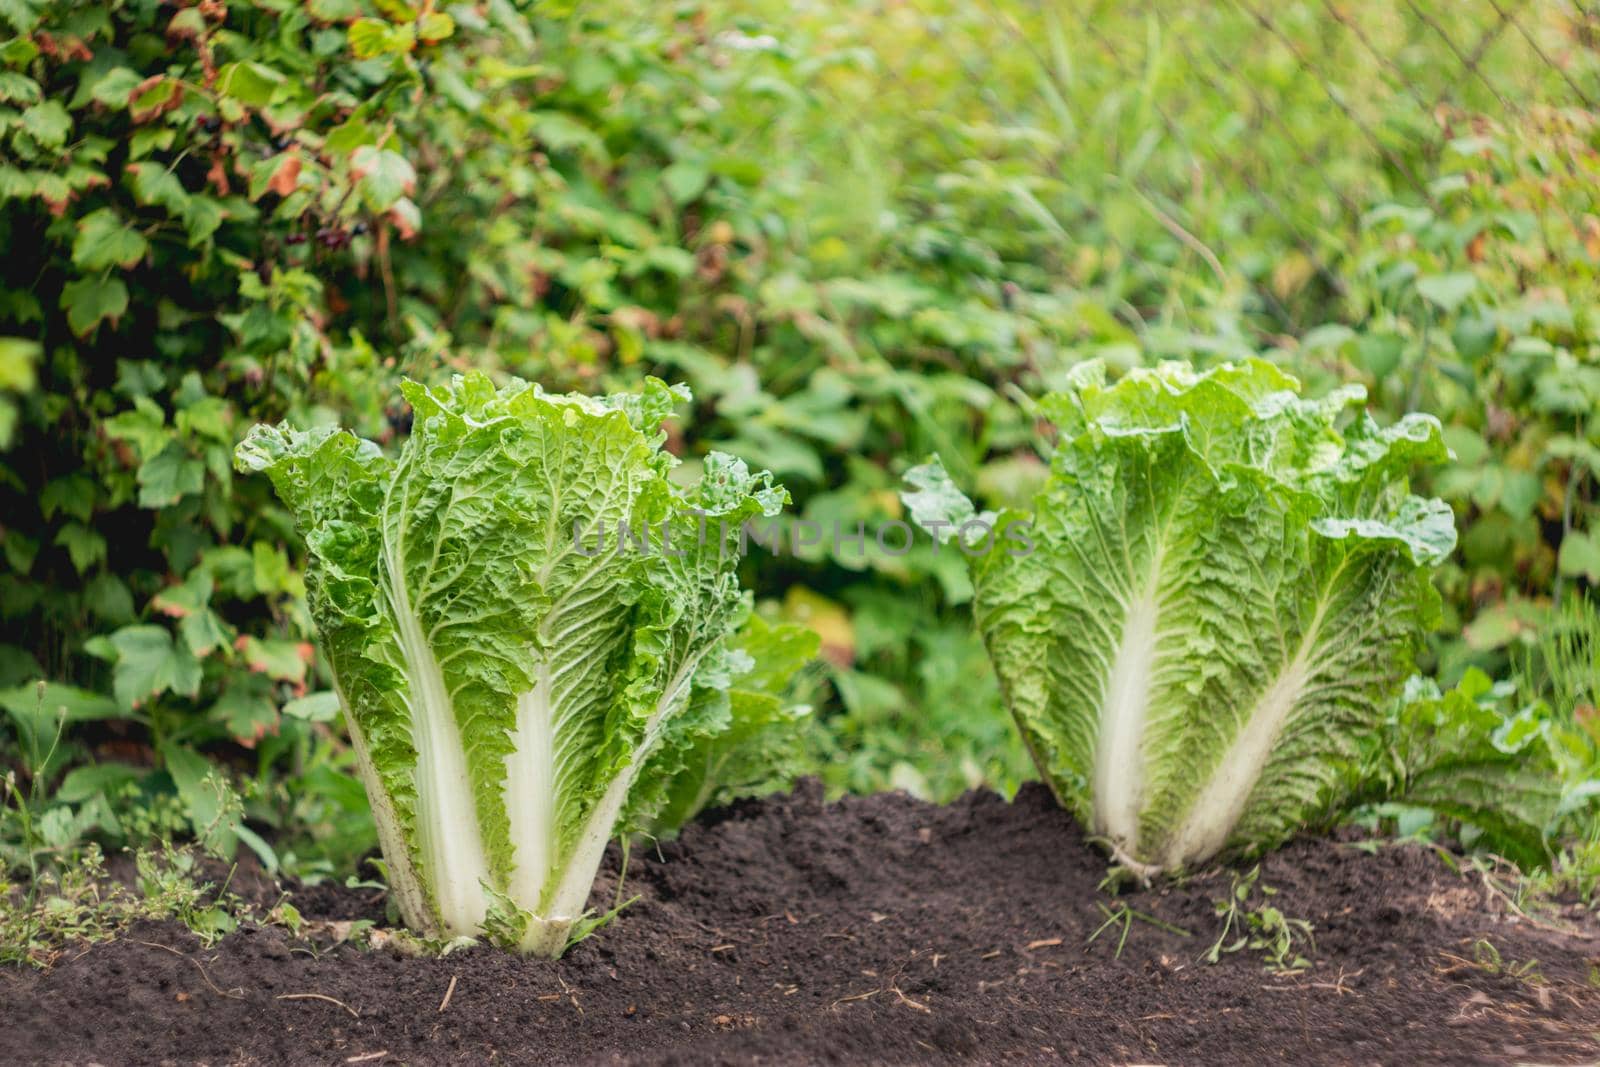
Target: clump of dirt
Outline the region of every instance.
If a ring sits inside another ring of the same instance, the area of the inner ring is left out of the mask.
[[[1250,947],[1201,962],[1222,929],[1214,904],[1231,893],[1235,872],[1222,871],[1113,898],[1098,889],[1106,863],[1041,787],[1025,787],[1013,803],[981,793],[940,808],[897,794],[827,803],[810,783],[791,793],[714,812],[656,853],[632,855],[626,889],[641,896],[617,921],[553,964],[478,947],[433,959],[299,942],[280,927],[244,928],[207,951],[177,924],[143,924],[118,940],[68,954],[48,972],[0,971],[0,1063],[211,1064],[402,1063],[705,1064],[1038,1062],[1070,1057],[1101,1063],[1334,1063],[1593,1062],[1600,1051],[1600,927],[1585,912],[1523,917],[1477,875],[1459,876],[1433,851],[1412,845],[1369,852],[1335,840],[1300,840],[1264,860],[1248,907],[1264,902],[1259,886],[1275,887],[1270,906],[1311,924],[1316,946],[1303,970],[1273,969]],[[313,929],[382,912],[371,891],[316,887],[293,898]],[[619,857],[611,855],[594,902],[609,908]],[[1105,924],[1124,903],[1138,916]]]

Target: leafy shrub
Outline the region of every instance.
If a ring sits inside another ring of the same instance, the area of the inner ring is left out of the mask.
[[[1445,669],[1454,675],[1467,661],[1497,669],[1544,625],[1543,602],[1600,582],[1600,555],[1595,549],[1600,432],[1592,413],[1600,406],[1599,317],[1590,292],[1600,248],[1592,146],[1599,128],[1592,113],[1549,109],[1506,123],[1451,115],[1451,136],[1431,177],[1436,200],[1396,199],[1372,205],[1351,248],[1345,314],[1352,327],[1330,327],[1307,339],[1309,354],[1343,379],[1366,380],[1388,410],[1421,404],[1439,413],[1457,462],[1429,476],[1429,486],[1456,507],[1465,521],[1461,557],[1443,577],[1454,623],[1465,623],[1463,639],[1446,649]]]

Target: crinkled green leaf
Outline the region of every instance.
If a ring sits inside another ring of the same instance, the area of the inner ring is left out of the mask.
[[[1562,799],[1562,784],[1535,705],[1510,713],[1507,706],[1515,688],[1508,683],[1495,684],[1475,667],[1452,689],[1443,693],[1431,679],[1410,678],[1383,725],[1379,741],[1351,784],[1353,801],[1399,800],[1479,827],[1491,848],[1522,864],[1546,861],[1544,837]]]
[[[821,640],[813,630],[793,624],[770,624],[754,613],[728,642],[729,654],[697,676],[692,713],[684,716],[671,739],[654,755],[648,780],[661,785],[659,797],[641,789],[632,818],[649,822],[653,834],[673,833],[707,807],[787,787],[803,765],[801,723],[811,709],[788,698],[787,690],[795,674],[816,656]]]

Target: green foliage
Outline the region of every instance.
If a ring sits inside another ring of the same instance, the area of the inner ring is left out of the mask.
[[[35,365],[40,347],[35,343],[14,338],[0,337],[0,451],[8,449],[15,433],[18,417],[18,400],[20,395],[32,391],[35,381]]]
[[[1560,742],[1551,729],[1547,706],[1537,703],[1512,704],[1518,686],[1510,682],[1495,683],[1475,667],[1452,689],[1443,693],[1431,679],[1412,677],[1383,727],[1381,744],[1371,749],[1353,784],[1352,804],[1367,799],[1381,802],[1377,815],[1398,814],[1408,832],[1425,828],[1420,819],[1456,820],[1468,824],[1460,834],[1465,842],[1487,848],[1531,867],[1549,861],[1547,838],[1556,831],[1563,786],[1555,751]]]
[[[237,928],[241,921],[264,918],[225,885],[208,881],[195,851],[181,848],[139,849],[134,855],[134,876],[130,885],[108,874],[102,852],[91,843],[57,868],[19,887],[0,876],[0,964],[23,963],[41,967],[48,966],[69,946],[106,940],[122,934],[132,923],[142,920],[173,920],[183,923],[208,946]]]
[[[176,919],[209,943],[236,928],[240,918],[253,915],[242,900],[202,878],[205,857],[199,845],[174,847],[169,842],[176,831],[190,829],[185,810],[166,793],[143,791],[139,769],[107,763],[79,767],[53,782],[66,756],[61,741],[74,715],[101,698],[39,683],[24,693],[8,694],[5,702],[19,741],[21,767],[0,777],[0,962],[48,966],[68,945],[113,938],[139,919]],[[199,839],[214,849],[226,827],[237,819],[237,798],[211,773],[203,783],[213,791],[208,804],[216,814]],[[87,839],[91,834],[135,843],[132,882],[109,875],[99,844]],[[21,885],[12,882],[14,872],[24,875]]]
[[[1017,390],[1061,386],[1071,362],[1095,354],[1115,367],[1179,356],[1200,363],[1261,353],[1318,389],[1364,382],[1380,421],[1418,408],[1438,413],[1456,461],[1419,474],[1418,490],[1448,499],[1462,521],[1462,549],[1440,572],[1445,619],[1422,662],[1453,685],[1471,665],[1500,675],[1546,624],[1545,599],[1594,588],[1591,545],[1600,513],[1593,470],[1594,278],[1599,256],[1594,104],[1600,59],[1589,24],[1567,11],[1461,4],[1443,25],[1417,5],[1296,3],[1226,7],[1170,2],[1151,10],[1090,3],[974,8],[936,1],[856,17],[830,6],[786,23],[779,53],[814,56],[800,80],[829,106],[793,117],[780,135],[808,160],[810,262],[857,275],[938,248],[916,271],[960,263],[969,294],[995,284],[1001,307],[1057,328],[1020,330],[1013,354],[932,345],[936,365],[958,360],[1010,409]],[[1014,433],[1013,412],[984,407],[971,437],[987,448],[949,464],[992,508],[1018,504],[1013,472],[1039,469]],[[1562,762],[1563,789],[1581,791],[1592,774]]]
[[[710,431],[688,447],[735,446],[804,483],[807,518],[869,521],[896,514],[890,457],[905,425],[918,427],[918,445],[949,447],[969,404],[998,398],[963,372],[891,361],[907,298],[938,312],[932,342],[967,320],[994,320],[981,352],[1004,359],[1027,314],[1000,310],[993,290],[958,309],[936,308],[942,290],[810,276],[809,257],[771,210],[794,194],[746,132],[766,114],[814,113],[819,101],[732,90],[761,82],[789,60],[741,52],[684,21],[659,28],[621,18],[547,18],[503,5],[453,12],[432,37],[386,8],[250,5],[200,10],[60,3],[27,8],[4,52],[7,95],[30,108],[28,121],[0,132],[16,158],[0,182],[0,235],[14,252],[1,270],[0,422],[14,440],[0,482],[5,511],[0,686],[47,676],[114,699],[123,759],[162,766],[172,753],[198,751],[256,779],[243,789],[249,826],[278,833],[277,856],[317,870],[364,835],[343,777],[354,759],[322,719],[299,714],[320,691],[295,543],[257,484],[236,482],[226,456],[250,420],[341,421],[380,441],[406,431],[407,413],[382,406],[400,372],[426,380],[463,366],[514,369],[556,386],[628,385],[648,370],[681,372],[697,384]],[[918,591],[932,573],[959,599],[960,573],[930,552],[899,559],[818,551],[758,569],[763,592],[810,586],[855,615],[823,700],[843,700],[849,759],[827,762],[834,785],[872,789],[889,779],[938,796],[984,781],[1013,786],[1023,763],[1003,727],[992,682],[959,674],[982,658],[940,598]],[[104,735],[75,728],[66,755],[116,758]],[[740,100],[738,115],[704,106],[717,98]]]
[[[1600,243],[1581,220],[1595,211],[1593,161],[1578,146],[1596,136],[1593,115],[1575,112],[1532,116],[1508,124],[1486,122],[1448,142],[1436,166],[1433,203],[1376,204],[1361,221],[1346,302],[1354,330],[1323,334],[1320,353],[1342,377],[1366,378],[1387,404],[1411,403],[1440,412],[1457,464],[1435,475],[1432,485],[1470,521],[1458,569],[1444,580],[1455,604],[1488,603],[1465,627],[1464,640],[1446,649],[1450,662],[1503,663],[1494,654],[1531,633],[1540,608],[1527,602],[1600,582],[1600,563],[1594,555],[1598,431],[1591,416],[1600,404],[1600,368],[1595,367],[1597,312],[1590,295]]]
[[[734,237],[719,208],[760,173],[716,158],[708,100],[718,94],[705,43],[688,30],[627,35],[606,23],[542,17],[504,3],[413,17],[394,5],[241,4],[211,9],[59,2],[16,9],[0,52],[11,121],[0,121],[0,239],[10,251],[1,272],[0,396],[0,504],[4,505],[0,687],[24,686],[39,675],[73,684],[112,734],[73,727],[60,750],[63,763],[92,755],[158,767],[198,833],[210,821],[195,752],[254,777],[244,789],[247,839],[267,858],[260,831],[277,831],[276,859],[313,871],[357,855],[371,836],[348,776],[354,756],[332,731],[290,528],[256,482],[236,482],[228,457],[250,420],[343,421],[381,441],[406,431],[409,414],[382,406],[400,372],[431,379],[460,366],[527,369],[547,381],[594,385],[605,367],[624,377],[686,351],[684,307],[695,309],[697,332],[725,283],[696,257],[725,258]],[[654,178],[664,167],[676,176],[665,193]]]
[[[0,6],[0,555],[0,689],[10,699],[41,676],[84,697],[39,788],[113,844],[142,825],[200,833],[213,817],[196,782],[224,779],[243,805],[231,834],[286,870],[312,875],[348,865],[374,838],[324,663],[313,654],[298,540],[258,479],[236,479],[227,456],[252,421],[340,422],[387,446],[407,434],[409,413],[385,406],[402,374],[430,384],[472,368],[594,393],[632,389],[648,373],[695,386],[694,430],[667,444],[689,460],[719,447],[774,470],[794,493],[797,517],[850,528],[904,519],[895,491],[907,457],[937,452],[987,508],[1023,505],[1043,480],[1028,397],[1062,387],[1076,362],[1269,358],[1317,389],[1363,381],[1382,421],[1418,407],[1438,413],[1457,460],[1418,483],[1457,510],[1463,545],[1440,575],[1445,624],[1422,660],[1447,693],[1472,665],[1498,678],[1539,639],[1552,600],[1593,592],[1597,507],[1594,419],[1596,204],[1593,28],[1567,6],[1466,4],[1435,26],[1425,5],[1297,0],[1276,4],[902,4],[535,5],[512,0],[420,10],[382,0],[257,1],[191,6],[50,0]],[[768,618],[815,628],[824,656],[796,694],[808,758],[832,789],[904,788],[939,799],[977,784],[1009,789],[1032,772],[970,625],[964,560],[919,542],[905,557],[824,542],[775,559],[758,552],[743,568]],[[84,797],[64,779],[86,761],[121,767],[126,780]],[[1577,756],[1561,764],[1569,797],[1594,776]],[[21,770],[20,745],[0,730],[0,767]]]
[[[1596,510],[1593,477],[1582,467],[1594,430],[1568,410],[1596,359],[1589,340],[1595,256],[1594,97],[1597,56],[1584,21],[1549,8],[1502,15],[1489,4],[1464,5],[1443,28],[1422,9],[1363,2],[1332,11],[1309,0],[1263,10],[1172,2],[1150,11],[1083,2],[993,9],[935,1],[865,14],[828,5],[798,13],[755,5],[781,27],[768,40],[744,3],[737,41],[750,65],[800,103],[774,116],[766,95],[732,105],[794,165],[761,190],[794,225],[767,253],[779,275],[750,301],[748,350],[763,390],[785,406],[811,397],[787,392],[826,359],[830,394],[865,417],[863,435],[839,443],[886,462],[839,461],[809,442],[832,478],[819,498],[800,463],[784,474],[804,515],[889,520],[874,495],[899,456],[933,450],[992,507],[1025,501],[1038,474],[1020,395],[1061,387],[1072,364],[1095,355],[1120,368],[1168,357],[1208,362],[1262,354],[1320,390],[1363,381],[1381,422],[1418,408],[1438,413],[1459,461],[1422,476],[1419,489],[1446,498],[1466,522],[1461,555],[1440,576],[1447,620],[1425,661],[1453,683],[1470,664],[1503,673],[1507,648],[1535,630],[1525,603],[1583,582]],[[934,771],[936,795],[956,784],[946,762],[899,757],[920,747],[922,716],[950,700],[902,664],[919,660],[917,640],[965,596],[947,561],[923,557],[803,576],[859,622],[859,604],[892,589],[904,621],[889,655],[855,661],[883,701],[862,700],[854,671],[839,670],[837,729],[880,755],[853,746],[827,767],[834,783],[883,782],[886,765],[911,783]],[[952,737],[958,748],[992,724],[998,705],[987,686]],[[784,344],[788,317],[817,339],[810,352]],[[899,592],[905,582],[939,590],[929,609]],[[740,429],[735,449],[751,455],[771,434]],[[879,354],[900,374],[862,373]],[[1004,762],[982,768],[988,782],[1006,781]]]
[[[1549,748],[1560,770],[1561,800],[1552,838],[1571,842],[1554,867],[1580,883],[1586,898],[1600,879],[1600,714],[1595,709],[1600,706],[1600,609],[1592,597],[1573,597],[1552,612],[1539,631],[1538,641],[1520,657],[1517,672],[1519,690],[1535,703],[1506,727],[1518,740],[1535,737]]]

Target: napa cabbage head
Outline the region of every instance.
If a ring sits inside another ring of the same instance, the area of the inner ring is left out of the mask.
[[[697,484],[683,488],[669,476],[677,461],[663,449],[662,421],[688,393],[651,379],[640,393],[597,398],[550,394],[521,381],[499,388],[479,373],[433,388],[407,381],[401,388],[414,413],[413,430],[393,456],[343,430],[256,426],[235,452],[239,469],[267,473],[307,544],[306,592],[377,822],[392,891],[406,924],[430,936],[493,934],[528,952],[559,955],[582,917],[606,842],[617,832],[654,753],[686,744],[681,735],[709,729],[693,695],[728,687],[744,664],[726,643],[750,612],[736,575],[738,527],[748,518],[777,513],[786,492],[732,457],[712,453]]]
[[[916,520],[956,541],[971,558],[975,615],[1013,716],[1038,767],[1057,795],[1127,868],[1146,876],[1196,865],[1225,850],[1253,851],[1276,844],[1337,800],[1411,670],[1413,653],[1441,610],[1429,573],[1454,549],[1454,518],[1445,503],[1411,494],[1406,479],[1414,466],[1448,458],[1437,420],[1418,414],[1381,427],[1359,408],[1365,393],[1354,385],[1320,398],[1303,398],[1297,382],[1263,361],[1196,371],[1178,363],[1132,372],[1110,385],[1098,363],[1080,367],[1068,388],[1040,404],[1058,433],[1049,473],[1030,510],[978,516],[935,461],[909,472],[905,501]]]

